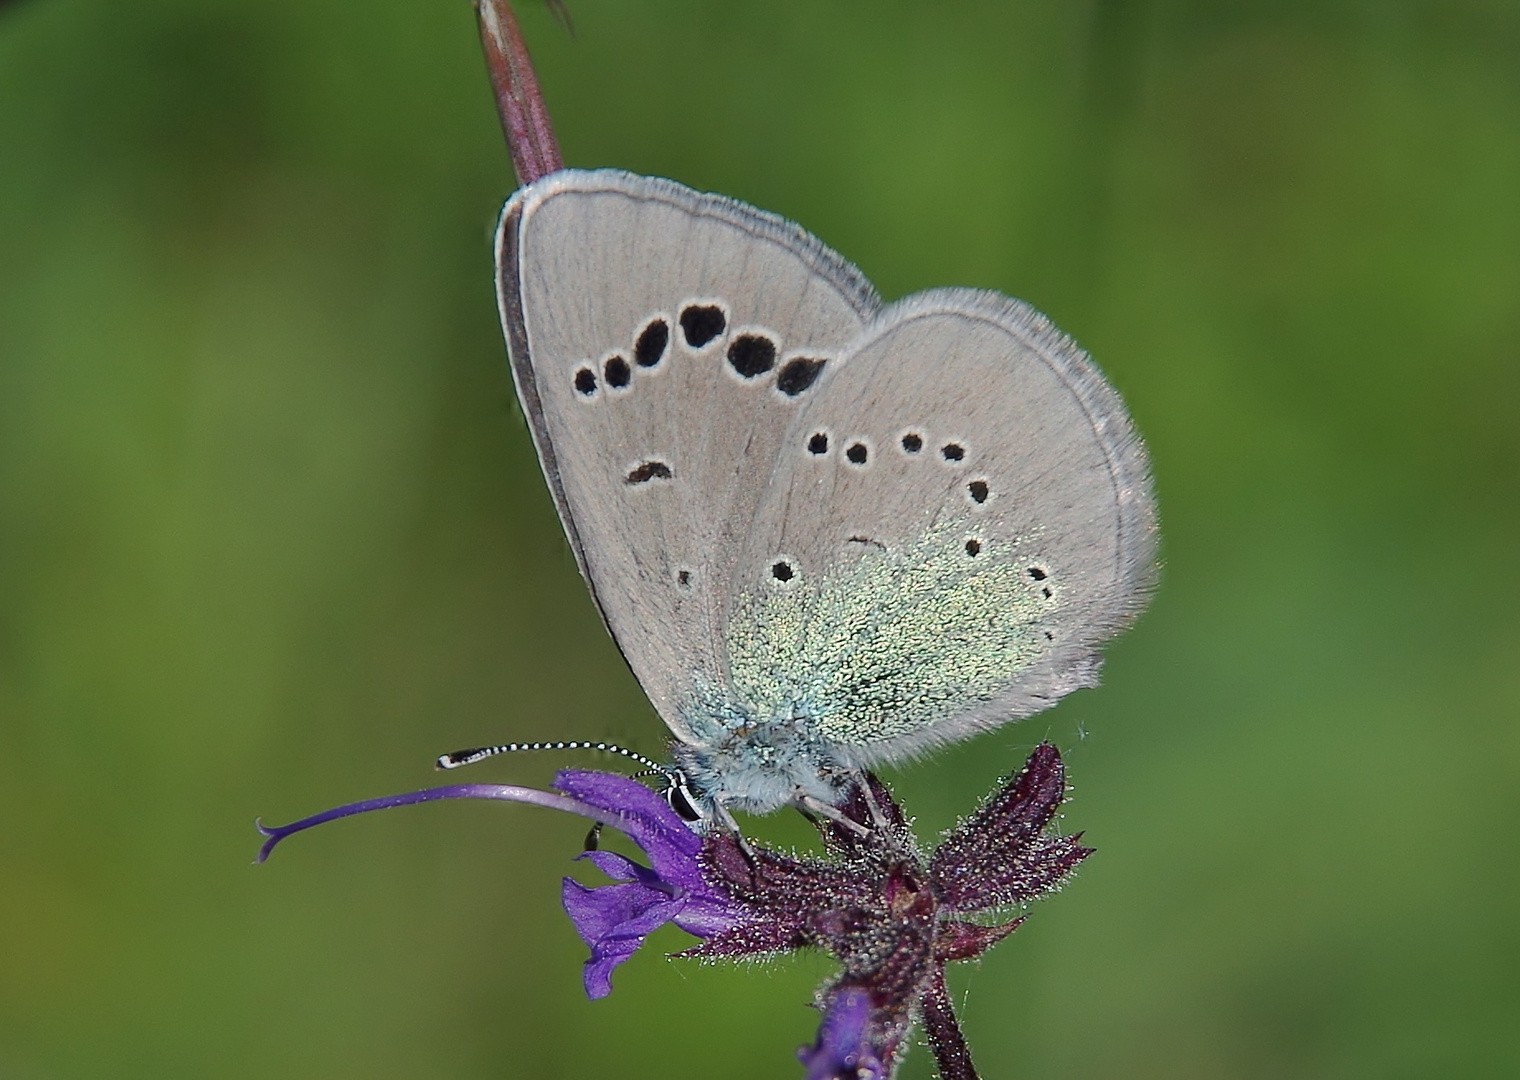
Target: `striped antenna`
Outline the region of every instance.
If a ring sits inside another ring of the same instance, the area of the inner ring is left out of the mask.
[[[512,743],[461,750],[439,756],[436,763],[439,769],[449,770],[507,753],[530,751],[593,750],[622,756],[643,766],[654,773],[671,780],[677,775],[671,768],[628,748],[605,742],[560,741],[554,742]]]

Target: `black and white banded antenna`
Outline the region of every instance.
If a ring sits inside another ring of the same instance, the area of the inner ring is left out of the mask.
[[[440,756],[437,760],[437,768],[449,770],[503,754],[530,751],[592,750],[620,755],[658,774],[673,778],[674,770],[635,751],[619,745],[605,742],[569,741],[512,743],[460,750]]]
[[[702,820],[703,815],[696,809],[697,801],[692,796],[686,775],[682,770],[659,762],[621,745],[604,742],[574,741],[512,743],[465,749],[441,755],[436,761],[436,768],[450,770],[508,753],[540,751],[590,750],[619,755],[645,768],[638,775],[658,775],[666,781],[665,798],[675,812],[687,822]]]

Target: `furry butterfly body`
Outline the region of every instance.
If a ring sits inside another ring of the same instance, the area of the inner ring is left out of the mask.
[[[887,305],[854,267],[796,225],[733,200],[626,172],[561,170],[524,187],[506,204],[497,240],[498,294],[515,382],[568,539],[608,628],[674,737],[673,753],[702,807],[765,811],[793,802],[835,805],[847,799],[858,772],[1038,711],[1097,679],[1098,646],[1139,613],[1154,575],[1155,514],[1144,451],[1118,396],[1084,354],[1030,307],[990,291],[936,289]]]

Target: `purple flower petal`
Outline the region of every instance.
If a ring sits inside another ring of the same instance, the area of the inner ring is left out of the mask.
[[[581,937],[592,951],[584,969],[584,985],[589,998],[596,999],[607,996],[611,991],[610,973],[619,964],[631,957],[642,944],[646,936],[678,915],[684,902],[671,900],[666,893],[635,882],[595,887],[584,886],[569,877],[563,881],[562,904]]]
[[[483,799],[521,802],[573,813],[622,829],[622,818],[606,809],[549,792],[509,785],[465,784],[433,788],[397,795],[381,797],[348,804],[281,826],[269,827],[256,820],[256,827],[267,839],[259,851],[256,862],[263,863],[277,844],[289,836],[324,823],[346,817],[373,811],[448,799]]]
[[[667,899],[674,896],[675,888],[664,882],[656,871],[616,852],[600,850],[586,852],[577,857],[577,861],[588,860],[612,880],[620,882],[638,882],[651,888],[660,889]]]
[[[807,1068],[806,1080],[884,1080],[887,1074],[886,1068],[870,1041],[872,1013],[870,994],[856,987],[843,987],[833,992],[826,1007],[817,1040],[813,1046],[800,1048],[797,1056]]]
[[[616,827],[637,843],[649,856],[654,870],[662,879],[690,890],[708,891],[696,862],[702,840],[669,806],[661,795],[635,780],[621,775],[589,770],[561,770],[551,786],[583,804],[617,814]]]
[[[623,883],[599,886],[586,886],[567,876],[563,881],[562,898],[565,907],[583,941],[595,951],[600,942],[629,937],[642,937],[667,921],[664,910],[675,903],[665,892],[636,883]],[[651,911],[659,911],[659,918],[651,925],[645,922],[645,915]]]
[[[611,993],[611,971],[634,954],[649,933],[669,922],[700,938],[724,932],[737,923],[742,909],[704,881],[697,858],[703,843],[657,793],[629,778],[594,771],[566,770],[558,774],[553,786],[583,803],[618,815],[617,826],[650,856],[652,869],[614,852],[595,851],[583,855],[618,884],[590,888],[566,877],[562,889],[562,902],[580,937],[592,949],[583,974],[587,996],[596,999]]]

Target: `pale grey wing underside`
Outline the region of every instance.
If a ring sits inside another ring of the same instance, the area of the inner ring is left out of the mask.
[[[824,739],[846,763],[862,766],[903,756],[1048,707],[1068,691],[1096,682],[1098,646],[1139,612],[1154,577],[1155,514],[1144,450],[1116,393],[1083,353],[1031,308],[997,294],[947,288],[920,294],[886,308],[791,423],[734,579],[735,611],[724,631],[733,693],[758,715],[812,715]]]
[[[738,555],[784,439],[798,413],[880,305],[870,285],[854,268],[795,225],[720,196],[700,194],[671,182],[614,171],[562,171],[517,192],[504,211],[497,244],[499,301],[516,383],[545,473],[582,573],[611,632],[654,705],[680,739],[695,740],[681,713],[696,680],[723,683],[722,635]]]

